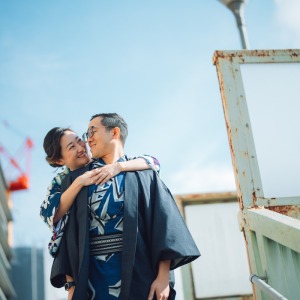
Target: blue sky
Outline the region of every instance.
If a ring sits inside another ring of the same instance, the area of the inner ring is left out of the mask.
[[[205,1],[196,0],[184,1],[106,1],[17,1],[0,1],[0,122],[6,121],[17,131],[1,126],[0,142],[12,153],[17,150],[25,136],[30,136],[35,145],[33,150],[30,175],[31,183],[30,190],[12,193],[15,245],[46,244],[50,233],[39,217],[39,207],[45,195],[47,186],[55,173],[45,162],[42,145],[45,134],[54,126],[70,126],[81,134],[86,129],[89,119],[93,114],[103,112],[119,112],[129,124],[129,137],[124,151],[130,155],[151,154],[158,158],[162,165],[161,177],[174,194],[225,191],[231,191],[235,188],[216,71],[211,59],[215,50],[239,50],[241,46],[235,20],[232,13],[217,0]],[[300,26],[296,12],[300,10],[298,0],[249,0],[246,6],[245,15],[251,49],[275,49],[300,48]]]

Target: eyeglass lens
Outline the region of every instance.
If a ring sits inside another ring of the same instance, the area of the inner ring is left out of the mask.
[[[88,128],[87,132],[83,133],[82,138],[84,142],[87,142],[88,138],[89,138],[93,137],[94,133],[94,126],[90,126],[92,127]]]
[[[91,137],[89,138],[93,137],[94,133],[94,126],[90,126],[92,127],[88,128],[87,135],[87,137]]]

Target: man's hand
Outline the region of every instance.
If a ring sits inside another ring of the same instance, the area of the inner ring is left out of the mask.
[[[166,279],[168,280],[161,279],[157,277],[154,281],[151,286],[150,292],[148,298],[148,300],[153,300],[154,294],[156,294],[156,299],[159,300],[167,300],[170,292],[169,282],[169,278]]]
[[[68,291],[68,300],[72,300],[73,294],[74,294],[75,286],[72,286]],[[71,277],[72,276],[67,275],[66,276],[66,282],[70,282],[75,280]]]
[[[148,296],[148,300],[152,300],[155,294],[157,300],[167,300],[170,292],[169,279],[170,261],[161,261],[159,264],[159,268],[158,275],[151,285],[150,292]]]
[[[69,290],[68,293],[68,300],[72,300],[75,288],[73,285]]]

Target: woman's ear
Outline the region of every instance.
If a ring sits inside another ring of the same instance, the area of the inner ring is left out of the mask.
[[[64,166],[64,163],[62,159],[58,159],[60,160],[55,161],[56,164],[62,166]]]

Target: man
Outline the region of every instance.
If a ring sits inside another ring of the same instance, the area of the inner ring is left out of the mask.
[[[64,283],[65,274],[70,276],[68,281],[74,282],[75,288],[73,299],[129,300],[158,299],[175,299],[175,292],[172,281],[169,280],[170,271],[197,258],[200,254],[183,220],[171,194],[155,172],[148,170],[133,172],[121,173],[105,184],[98,186],[94,185],[81,191],[76,200],[71,210],[68,224],[58,254],[53,263],[51,279],[53,285],[59,287]],[[123,151],[128,131],[126,122],[117,113],[93,115],[89,124],[88,130],[82,137],[88,141],[94,161],[89,167],[89,169],[116,162],[122,167],[122,162],[128,160]],[[71,172],[66,181],[65,188],[79,175],[86,170],[85,168],[76,172]]]

